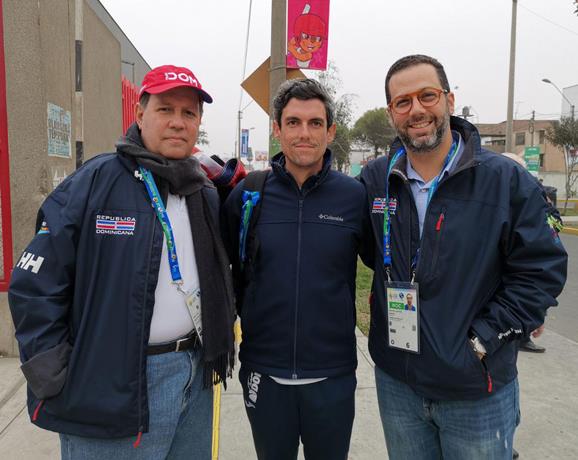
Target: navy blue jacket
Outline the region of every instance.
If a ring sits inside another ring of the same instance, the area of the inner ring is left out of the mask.
[[[427,209],[421,242],[417,212],[406,174],[406,155],[395,165],[389,180],[391,197],[397,201],[397,207],[391,216],[393,256],[392,277],[393,281],[410,281],[412,259],[421,246],[416,278],[419,285],[421,354],[413,354],[388,347],[388,330],[386,318],[383,255],[383,213],[373,200],[384,197],[386,172],[391,155],[374,160],[363,169],[361,179],[367,189],[375,241],[375,270],[372,291],[369,349],[375,364],[391,376],[408,384],[420,395],[437,400],[480,399],[499,389],[516,377],[516,342],[543,323],[546,309],[557,304],[555,298],[562,290],[566,277],[567,255],[555,231],[547,224],[548,206],[538,184],[524,168],[509,159],[481,148],[479,134],[472,124],[452,116],[451,129],[460,132],[465,145],[463,154],[453,171],[441,181]],[[478,359],[468,340],[473,334],[479,338],[489,352],[482,362]],[[400,144],[397,140],[391,151],[396,151]]]
[[[37,232],[14,269],[9,292],[9,300],[21,353],[22,368],[28,382],[28,410],[35,424],[49,430],[76,435],[101,438],[126,437],[149,431],[146,369],[147,347],[162,248],[163,234],[143,183],[135,177],[136,162],[116,154],[103,154],[87,162],[53,191],[39,210]],[[210,201],[214,218],[218,219],[218,197],[215,189],[203,189]],[[126,223],[106,228],[96,222],[100,215],[109,220],[118,219]]]
[[[355,331],[355,283],[357,256],[361,248],[364,224],[366,195],[363,186],[356,180],[330,169],[331,153],[326,151],[322,172],[306,180],[301,189],[284,168],[284,157],[281,153],[272,160],[272,169],[266,180],[260,217],[256,229],[259,248],[253,268],[253,276],[244,290],[244,301],[240,313],[243,335],[240,351],[240,359],[244,367],[269,375],[285,378],[307,378],[335,376],[353,372],[357,366]],[[239,268],[238,246],[243,181],[232,192],[223,206],[221,220],[225,244],[232,262],[237,285],[244,283]]]

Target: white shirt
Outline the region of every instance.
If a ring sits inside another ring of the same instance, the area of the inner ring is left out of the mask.
[[[185,297],[172,282],[168,260],[166,239],[163,235],[163,243],[157,284],[155,292],[155,301],[150,330],[149,344],[156,344],[170,342],[187,335],[195,328],[185,302]],[[188,211],[185,198],[170,194],[167,200],[166,209],[173,231],[180,272],[183,280],[183,287],[185,291],[199,287],[198,273]]]

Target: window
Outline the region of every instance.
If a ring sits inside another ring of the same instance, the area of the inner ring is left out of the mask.
[[[545,130],[540,130],[538,131],[539,137],[539,144],[545,144]]]
[[[525,145],[525,132],[520,132],[522,133],[516,133],[515,141],[515,145]]]
[[[544,153],[540,153],[539,160],[539,166],[540,168],[544,168]]]

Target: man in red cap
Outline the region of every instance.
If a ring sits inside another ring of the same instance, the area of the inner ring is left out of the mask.
[[[196,142],[204,105],[213,101],[190,69],[163,65],[150,71],[144,78],[136,111],[136,121],[116,145],[116,152],[100,155],[86,163],[52,192],[39,210],[37,232],[14,269],[9,296],[24,372],[28,385],[28,408],[33,424],[60,433],[62,459],[108,459],[211,458],[212,406],[212,385],[229,377],[233,366],[233,305],[229,263],[218,233],[218,195],[191,154]]]

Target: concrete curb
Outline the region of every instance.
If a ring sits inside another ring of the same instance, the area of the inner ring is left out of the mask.
[[[578,236],[578,228],[569,227],[565,226],[561,231],[563,233],[569,234],[576,235]]]

